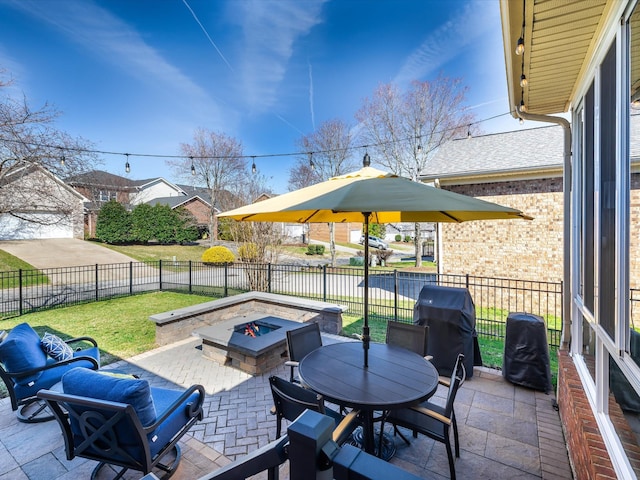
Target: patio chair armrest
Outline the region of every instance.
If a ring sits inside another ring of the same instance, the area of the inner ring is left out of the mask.
[[[285,366],[293,367],[297,367],[299,366],[299,362],[298,361],[294,361],[288,360],[289,361],[285,361]]]
[[[91,337],[85,336],[81,336],[83,337],[78,337],[66,340],[65,339],[65,343],[70,344],[79,342],[84,341],[86,341],[93,344],[94,347],[98,347],[97,341]]]
[[[424,356],[424,359],[428,361],[430,361],[434,358],[433,357],[432,355],[428,355]]]
[[[145,432],[150,432],[156,429],[161,424],[175,411],[182,406],[182,405],[194,392],[199,391],[199,397],[196,404],[188,404],[188,416],[191,418],[202,415],[202,407],[205,397],[205,391],[203,386],[198,384],[193,385],[183,392],[183,394],[170,405],[161,417],[157,418],[154,423],[144,428]]]
[[[345,415],[343,419],[337,426],[333,431],[332,436],[333,441],[340,445],[344,443],[349,437],[353,431],[358,425],[360,423],[358,417],[361,411],[357,410],[353,410],[346,415]]]
[[[451,420],[445,416],[444,416],[439,413],[425,407],[421,406],[413,406],[415,407],[410,407],[410,409],[422,414],[430,417],[442,423],[447,425],[451,425]]]
[[[80,362],[81,361],[87,361],[91,363],[93,370],[98,370],[100,366],[95,358],[88,356],[78,356],[67,360],[57,361],[57,362],[44,365],[44,366],[18,372],[12,372],[6,371],[7,375],[17,378],[34,375],[43,371],[55,368],[62,366]]]
[[[450,379],[446,377],[442,376],[439,376],[438,383],[448,388],[450,385]]]

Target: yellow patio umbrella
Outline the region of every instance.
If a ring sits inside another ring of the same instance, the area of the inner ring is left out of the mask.
[[[368,235],[369,223],[428,222],[461,222],[475,220],[502,219],[532,219],[519,210],[433,187],[370,167],[369,155],[365,154],[364,167],[356,172],[334,177],[323,182],[262,201],[222,213],[217,216],[243,221],[307,223],[319,223],[364,222],[364,321],[363,332],[364,366],[368,368],[368,351],[370,339],[368,320],[368,268],[369,248]]]

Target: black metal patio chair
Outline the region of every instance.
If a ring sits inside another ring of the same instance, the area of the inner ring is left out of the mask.
[[[314,322],[286,332],[287,340],[287,344],[289,355],[289,360],[284,364],[290,367],[290,382],[301,383],[300,379],[295,376],[295,370],[302,359],[310,352],[322,346],[322,340],[319,325]]]
[[[6,386],[11,402],[12,410],[17,411],[17,420],[28,423],[44,422],[54,418],[44,402],[39,401],[35,394],[41,389],[48,389],[57,384],[65,373],[76,367],[81,367],[96,370],[100,367],[100,353],[96,341],[89,337],[79,337],[64,341],[57,336],[47,333],[41,338],[35,330],[26,322],[16,326],[0,340],[0,377]]]
[[[148,475],[155,468],[166,479],[174,473],[180,461],[181,454],[178,442],[197,421],[202,419],[202,407],[205,396],[204,388],[198,384],[182,390],[174,390],[150,387],[148,381],[127,375],[77,368],[65,374],[62,380],[63,393],[42,389],[37,396],[45,401],[53,412],[61,428],[65,443],[66,456],[68,460],[80,457],[98,461],[91,478],[96,478],[105,464],[122,467],[114,479],[120,479],[129,468]]]
[[[453,427],[455,454],[456,458],[460,456],[459,439],[457,425],[453,408],[457,392],[466,375],[464,364],[464,354],[459,354],[457,358],[449,384],[447,399],[444,408],[429,401],[424,402],[417,406],[391,411],[383,420],[381,428],[384,429],[384,421],[393,424],[395,432],[399,434],[407,444],[411,443],[396,427],[401,426],[412,430],[414,438],[421,433],[437,441],[445,444],[448,458],[451,479],[456,479],[454,459],[451,447],[449,431]]]
[[[334,430],[334,440],[340,445],[346,441],[357,426],[355,418],[358,414],[357,410],[350,412],[345,416],[332,409],[325,406],[324,400],[323,396],[277,376],[270,376],[269,381],[274,403],[272,411],[277,417],[276,439],[280,437],[282,433],[282,420],[294,421],[302,412],[308,409],[331,417],[335,422],[337,430]],[[346,422],[342,423],[346,417]]]

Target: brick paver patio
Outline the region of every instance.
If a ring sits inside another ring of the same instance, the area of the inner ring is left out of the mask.
[[[204,420],[195,426],[181,443],[183,451],[183,460],[174,480],[197,478],[249,453],[273,440],[275,435],[275,418],[268,412],[273,405],[267,377],[273,374],[287,377],[288,372],[283,365],[264,375],[253,377],[236,369],[222,366],[201,356],[198,340],[193,338],[154,350],[106,367],[135,373],[158,386],[184,386],[201,383],[207,391]],[[456,413],[460,432],[461,456],[456,462],[456,471],[459,478],[489,479],[504,478],[536,479],[572,479],[558,412],[554,408],[553,396],[516,386],[506,382],[498,372],[477,367],[473,376],[461,387],[456,400]],[[0,479],[44,479],[77,480],[88,477],[95,463],[84,459],[66,460],[63,442],[56,422],[26,425],[18,423],[8,401],[4,398],[0,403]],[[419,435],[408,447],[396,436],[397,453],[390,462],[425,479],[448,479],[448,465],[444,446]],[[323,334],[323,342],[328,343],[343,339]],[[439,390],[434,397],[434,401],[442,401],[447,393]],[[281,469],[281,478],[289,478],[286,463]],[[264,472],[255,478],[267,478]]]

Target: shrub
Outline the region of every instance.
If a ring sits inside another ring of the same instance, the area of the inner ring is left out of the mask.
[[[232,263],[235,261],[235,257],[233,253],[226,247],[222,246],[213,246],[206,250],[202,255],[202,261],[207,264],[219,264]]]
[[[409,235],[405,235],[404,240],[404,242],[409,243],[407,242],[411,242],[411,236]]]
[[[311,244],[307,246],[307,250],[306,254],[309,255],[323,255],[325,250],[325,245]]]
[[[244,243],[239,247],[238,252],[238,256],[242,261],[247,262],[255,262],[259,260],[259,255],[258,246],[254,243]]]
[[[402,240],[402,236],[400,234],[396,234],[398,235],[395,235],[395,242],[400,242]]]
[[[376,249],[374,252],[377,257],[380,261],[385,261],[389,259],[392,255],[393,251],[388,249],[386,250],[382,250]]]
[[[103,205],[98,214],[96,229],[96,237],[102,241],[111,244],[125,243],[131,241],[131,228],[132,224],[130,214],[123,205],[113,200],[111,200]]]

